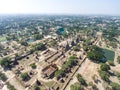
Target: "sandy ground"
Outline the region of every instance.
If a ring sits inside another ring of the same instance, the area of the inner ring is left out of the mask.
[[[76,82],[78,82],[76,76],[79,72],[84,78],[87,82],[89,82],[93,81],[92,78],[92,77],[95,73],[98,77],[99,76],[98,71],[98,69],[99,65],[90,61],[91,60],[86,59],[82,65],[81,66],[76,73],[76,75],[74,75],[73,79],[70,81],[65,90],[70,90],[70,86]],[[104,88],[102,86],[102,82],[101,82],[97,84],[98,89],[100,90],[104,90]],[[94,44],[98,44],[100,40],[99,38]],[[101,80],[99,79],[99,81],[103,81]]]
[[[68,86],[67,86],[65,90],[70,90],[70,86],[76,82],[78,82],[76,76],[79,72],[84,78],[87,82],[91,82],[92,81],[93,82],[92,76],[95,75],[97,75],[98,77],[99,82],[100,83],[96,84],[99,90],[104,90],[103,86],[102,85],[102,81],[100,77],[99,77],[98,69],[99,65],[90,61],[91,60],[86,59],[86,60],[81,66],[74,77],[73,78],[70,82]]]
[[[13,85],[17,90],[25,90],[25,89],[21,83],[16,79],[15,74],[11,71],[4,71],[5,74],[8,78],[7,82],[8,80],[12,86]]]

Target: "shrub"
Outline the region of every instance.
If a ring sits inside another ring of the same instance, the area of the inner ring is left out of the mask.
[[[120,65],[120,56],[117,57],[117,61]]]
[[[76,83],[70,86],[70,90],[84,90],[80,84]]]
[[[34,69],[36,68],[36,67],[35,63],[33,63],[29,65]]]
[[[108,73],[105,71],[100,70],[99,73],[99,74],[102,80],[103,79],[105,81],[109,81],[109,77],[110,77]]]
[[[113,90],[120,90],[120,85],[117,83],[112,82],[111,84],[110,84]]]
[[[29,77],[28,73],[24,72],[26,73],[22,73],[21,75],[21,78],[25,81],[29,79]]]
[[[16,89],[15,88],[15,87],[9,83],[7,83],[7,88],[10,90],[18,90]]]
[[[100,68],[102,71],[106,71],[110,70],[110,66],[104,63],[102,64],[101,64]]]
[[[6,81],[7,79],[7,78],[4,73],[0,72],[0,80]]]
[[[11,62],[9,57],[5,57],[7,58],[3,58],[0,62],[0,65],[4,68],[11,68],[11,63],[13,62]]]
[[[79,74],[76,75],[78,76],[76,76],[78,80],[82,85],[86,85],[86,82],[83,77]]]
[[[112,61],[108,61],[109,65],[114,66],[114,62]]]

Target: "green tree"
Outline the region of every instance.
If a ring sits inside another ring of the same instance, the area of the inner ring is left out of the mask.
[[[104,63],[102,64],[101,64],[100,68],[102,71],[106,71],[110,70],[110,66]]]
[[[0,72],[0,80],[5,81],[7,80],[7,78],[4,73]]]
[[[74,46],[73,49],[75,51],[79,51],[79,47],[78,46]]]
[[[34,88],[34,90],[40,90],[40,87],[37,85],[35,85]]]
[[[64,76],[65,72],[61,69],[57,71],[56,70],[55,75],[56,77],[60,76]]]
[[[25,41],[21,41],[21,43],[20,41],[21,45],[26,46],[28,46],[28,43]]]
[[[105,71],[100,70],[99,73],[99,74],[102,80],[103,79],[105,81],[109,81],[109,79],[110,75]]]
[[[79,74],[76,75],[78,76],[76,76],[80,84],[85,85],[86,85],[86,82],[83,77]]]
[[[114,66],[114,61],[109,61],[111,60],[108,61],[109,65]]]
[[[88,51],[87,57],[91,60],[96,62],[100,62],[102,60],[103,56],[103,54],[98,51],[90,51],[89,53]]]
[[[35,40],[39,40],[43,38],[43,35],[39,34],[35,34],[34,37]]]
[[[112,82],[111,84],[110,84],[113,90],[120,90],[120,85],[117,83]]]
[[[120,81],[120,73],[119,72],[115,72],[115,74]]]
[[[87,51],[88,49],[88,47],[84,45],[83,48],[84,51]]]
[[[33,63],[29,65],[33,68],[31,69],[33,69],[37,68],[36,67],[35,63]]]
[[[22,73],[21,76],[21,78],[25,81],[29,79],[30,78],[28,74],[29,73],[24,72],[26,73]]]
[[[50,40],[50,45],[53,46],[54,46],[58,43],[54,40],[52,40],[51,42]]]
[[[36,45],[36,50],[45,50],[46,48],[45,44],[41,43],[40,43]]]
[[[10,90],[18,90],[16,89],[15,88],[15,87],[9,83],[7,83],[7,88]]]
[[[98,90],[97,86],[95,84],[92,86],[93,90]]]
[[[82,86],[78,83],[76,83],[70,86],[70,90],[84,90]]]
[[[0,65],[4,68],[11,68],[11,63],[12,63],[9,57],[5,57],[7,58],[3,58],[0,62]]]
[[[117,57],[117,61],[120,65],[120,56]]]

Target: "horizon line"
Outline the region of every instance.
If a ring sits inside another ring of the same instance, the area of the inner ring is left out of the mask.
[[[78,16],[120,16],[119,14],[84,14],[70,13],[0,13],[0,17],[2,15],[62,15],[75,16],[73,15]]]

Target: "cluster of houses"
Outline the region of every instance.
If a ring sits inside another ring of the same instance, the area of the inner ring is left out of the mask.
[[[59,67],[63,67],[62,66],[67,60],[68,59],[71,53],[71,50],[70,49],[74,46],[79,42],[80,42],[80,38],[76,37],[78,38],[71,39],[66,41],[62,41],[64,42],[58,45],[58,50],[57,48],[56,53],[52,54],[53,61],[52,59],[51,61],[51,57],[50,55],[48,59],[47,57],[47,62],[49,62],[49,65],[48,65],[42,69],[42,76],[45,78],[51,78],[54,74],[59,68]],[[65,55],[66,51],[69,55],[69,56],[67,56]]]

